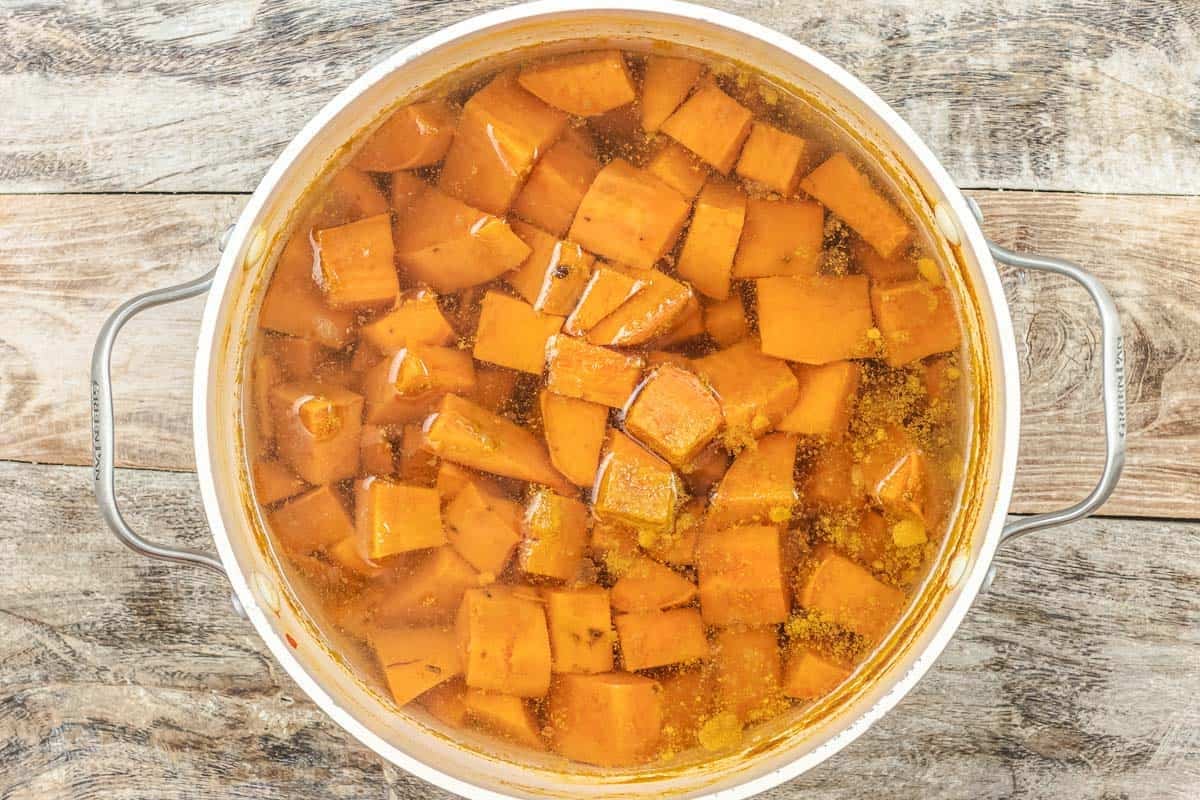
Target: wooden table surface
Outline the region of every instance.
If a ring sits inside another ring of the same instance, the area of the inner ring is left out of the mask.
[[[90,492],[87,361],[100,321],[130,294],[200,275],[217,259],[215,241],[291,134],[355,76],[408,41],[502,2],[266,2],[226,0],[113,3],[0,1],[0,538],[0,798],[445,797],[358,746],[303,696],[231,609],[226,588],[211,576],[141,560],[119,546],[100,521]],[[1101,277],[1117,297],[1126,331],[1129,390],[1129,462],[1122,485],[1097,518],[1026,540],[1001,554],[998,581],[976,604],[940,662],[899,707],[841,755],[767,796],[777,800],[813,797],[991,798],[1195,798],[1200,793],[1200,260],[1200,6],[1192,0],[872,0],[724,0],[713,4],[772,26],[820,50],[858,75],[906,118],[985,211],[987,234],[1010,247],[1073,258]],[[1057,278],[1005,271],[1026,387],[1016,514],[1051,509],[1081,496],[1100,465],[1101,437],[1097,320],[1081,290]],[[130,325],[115,354],[120,496],[135,527],[159,539],[210,547],[196,490],[189,431],[190,375],[200,300],[152,311]]]

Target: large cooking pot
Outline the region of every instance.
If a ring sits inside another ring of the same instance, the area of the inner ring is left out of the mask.
[[[930,150],[886,103],[840,67],[790,38],[736,16],[679,2],[614,0],[586,4],[549,0],[497,11],[447,28],[407,46],[354,82],[311,120],[272,165],[224,241],[217,269],[185,285],[141,295],[118,308],[101,332],[91,369],[96,491],[104,518],[126,545],[147,556],[206,567],[229,578],[237,610],[248,618],[282,667],[333,720],[387,760],[444,789],[477,798],[572,796],[588,798],[699,797],[743,798],[775,786],[810,769],[853,741],[911,690],[945,647],[975,597],[989,583],[997,547],[1026,533],[1077,519],[1095,510],[1111,492],[1122,466],[1125,434],[1122,341],[1115,307],[1105,290],[1079,267],[1053,259],[1018,256],[985,240],[977,208],[960,192]],[[908,200],[948,271],[964,317],[971,390],[971,429],[965,488],[941,555],[895,633],[840,689],[814,706],[792,711],[755,734],[742,750],[706,763],[622,772],[583,768],[566,774],[555,763],[507,760],[494,742],[477,751],[442,733],[430,718],[397,713],[327,646],[328,641],[280,571],[248,488],[242,433],[245,354],[262,288],[302,194],[345,159],[347,141],[378,123],[396,102],[449,74],[483,60],[534,45],[567,48],[580,38],[606,40],[636,49],[656,40],[699,49],[762,70],[813,103],[879,162],[896,190]],[[1077,280],[1098,305],[1103,334],[1106,461],[1101,479],[1088,497],[1068,509],[1006,522],[1018,451],[1020,391],[1013,327],[995,262],[1054,272]],[[220,557],[150,543],[128,528],[115,504],[109,356],[122,324],[144,308],[199,294],[210,291],[199,334],[193,401],[196,464],[205,512]]]

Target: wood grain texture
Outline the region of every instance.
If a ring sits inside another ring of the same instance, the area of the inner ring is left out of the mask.
[[[6,119],[0,138],[0,192],[250,191],[277,153],[317,110],[358,75],[403,45],[447,25],[507,4],[504,0],[411,0],[388,3],[237,0],[102,4],[10,0],[0,6],[0,95]],[[832,1],[721,0],[708,4],[781,30],[842,64],[896,108],[941,156],[959,184],[974,187],[1183,194],[1195,192],[1200,156],[1200,4],[1168,0],[1113,3],[1108,0],[950,0],[938,3],[886,0],[867,4]]]
[[[241,196],[0,196],[0,287],[12,321],[0,333],[0,458],[47,463],[85,464],[89,459],[87,368],[95,335],[105,316],[129,295],[193,278],[216,262],[215,237],[241,208]],[[1200,315],[1200,306],[1179,299],[1200,296],[1200,277],[1191,261],[1200,209],[1199,198],[1119,197],[1040,193],[979,192],[989,234],[1005,245],[1073,258],[1103,279],[1117,298],[1126,328],[1130,394],[1130,458],[1125,476],[1105,514],[1200,518]],[[1084,291],[1062,279],[1007,271],[1005,281],[1016,324],[1026,390],[1021,459],[1015,512],[1043,511],[1082,497],[1102,460],[1097,317]],[[201,300],[153,310],[129,324],[118,344],[114,359],[119,464],[181,471],[193,468],[190,437],[190,375]]]
[[[449,797],[377,759],[330,722],[279,669],[248,625],[233,614],[223,583],[197,571],[154,564],[125,551],[102,526],[88,490],[88,469],[0,463],[0,562],[20,568],[0,570],[0,794],[8,800],[55,798],[393,798],[407,800]],[[943,656],[907,700],[846,751],[807,775],[764,796],[773,800],[816,797],[856,800],[886,787],[895,798],[1121,798],[1154,800],[1194,798],[1200,774],[1200,524],[1094,519],[1018,545],[1002,555],[997,583],[977,604]],[[196,547],[210,547],[192,475],[121,470],[118,493],[135,528]]]

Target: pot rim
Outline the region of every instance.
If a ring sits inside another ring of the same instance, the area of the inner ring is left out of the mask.
[[[219,325],[233,276],[252,251],[266,252],[265,236],[250,223],[258,218],[287,171],[326,125],[364,92],[411,61],[456,40],[498,26],[548,15],[601,12],[647,13],[676,17],[720,27],[771,46],[819,71],[864,104],[888,131],[910,149],[948,205],[948,222],[939,213],[937,221],[953,226],[960,247],[978,261],[984,306],[996,326],[995,346],[1002,375],[992,391],[1001,440],[993,444],[1000,452],[995,487],[990,494],[991,516],[976,533],[983,543],[956,585],[957,596],[925,647],[877,701],[831,737],[786,764],[733,786],[702,795],[723,800],[738,800],[763,792],[808,771],[855,740],[906,696],[939,656],[958,628],[984,581],[996,550],[1013,489],[1020,424],[1019,376],[1013,326],[999,276],[982,231],[962,194],[934,154],[892,108],[854,76],[824,56],[788,36],[734,14],[677,0],[599,0],[582,4],[568,0],[538,0],[483,14],[438,30],[403,47],[353,81],[312,117],[271,165],[240,214],[218,265],[201,320],[193,385],[193,428],[197,471],[204,508],[218,553],[237,597],[260,638],[288,674],[319,707],[352,736],[386,760],[432,784],[465,797],[508,800],[516,796],[483,787],[432,766],[388,743],[345,709],[304,666],[274,628],[239,563],[223,518],[209,436],[210,376],[217,353],[226,345]]]

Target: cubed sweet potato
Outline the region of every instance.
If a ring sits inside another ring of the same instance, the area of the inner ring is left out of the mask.
[[[580,399],[614,408],[622,408],[640,380],[644,364],[641,358],[589,344],[573,337],[559,334],[551,339],[547,347],[547,388],[557,394]]]
[[[435,483],[439,462],[438,458],[425,447],[423,425],[415,423],[409,423],[402,426],[397,456],[397,477],[404,482],[414,485],[433,487]]]
[[[927,399],[931,405],[946,404],[951,403],[960,390],[959,385],[963,373],[952,356],[944,356],[929,359],[921,366],[921,378],[926,394]]]
[[[754,721],[765,716],[773,716],[781,704],[782,667],[777,637],[777,628],[772,626],[743,629],[737,628],[722,629],[718,632],[713,643],[713,660],[720,707],[737,715],[742,722]]]
[[[462,728],[467,722],[467,712],[465,700],[466,686],[460,679],[455,679],[428,690],[419,697],[417,702],[424,708],[437,720],[453,728]]]
[[[694,600],[697,594],[696,585],[684,576],[646,556],[638,556],[628,563],[611,589],[611,603],[614,610],[631,613],[660,610],[685,605]]]
[[[673,189],[656,177],[616,157],[597,174],[581,203],[570,228],[569,239],[580,244],[589,251],[641,269],[650,269],[673,247],[687,219],[690,204]]]
[[[731,276],[746,220],[747,198],[736,186],[709,181],[700,192],[696,200],[693,218],[680,253],[677,268],[680,276],[691,282],[697,291],[721,301],[729,296]]]
[[[454,140],[446,154],[439,180],[439,188],[473,206],[498,216],[506,213],[538,157],[560,137],[567,123],[567,115],[550,107],[521,87],[512,72],[503,72],[467,101]]]
[[[622,522],[641,528],[655,530],[669,528],[673,523],[680,492],[679,482],[670,466],[643,448],[621,431],[611,430],[607,450],[601,462],[593,510],[601,518]]]
[[[755,122],[743,148],[735,170],[739,177],[762,185],[785,196],[794,194],[801,174],[809,165],[813,147],[811,142],[762,122]]]
[[[620,270],[608,265],[600,264],[593,271],[574,309],[568,317],[564,326],[564,331],[574,336],[581,336],[587,333],[598,323],[626,302],[647,285],[645,281],[627,271]]]
[[[614,49],[572,53],[543,60],[522,68],[518,79],[522,87],[553,107],[578,116],[593,116],[630,103],[636,99],[636,89],[625,62],[622,52]]]
[[[803,646],[794,646],[789,651],[783,675],[783,692],[789,697],[804,700],[816,700],[832,691],[850,675],[849,669]]]
[[[726,439],[735,445],[742,444],[772,429],[794,406],[798,398],[798,385],[793,373],[783,361],[763,354],[757,340],[746,339],[729,347],[693,361],[697,370],[713,389],[721,404],[727,430]]]
[[[531,254],[521,266],[505,276],[505,280],[538,312],[566,317],[573,310],[589,281],[595,258],[574,243],[563,241],[527,223],[517,220],[512,223],[513,229],[531,249]]]
[[[695,497],[678,513],[674,529],[669,532],[660,532],[649,536],[645,531],[639,537],[639,542],[647,554],[658,561],[677,566],[692,566],[695,562],[695,548],[699,532],[702,528],[707,506],[706,497]]]
[[[819,364],[874,355],[874,344],[870,338],[873,322],[868,279],[860,274],[841,277],[814,275],[813,276],[764,278],[757,281],[759,327],[763,353],[807,364]]]
[[[469,354],[455,349],[416,345],[404,348],[389,355],[364,373],[361,382],[366,408],[365,421],[370,424],[404,424],[424,419],[433,409],[443,395],[450,391],[469,392],[475,390],[475,375],[473,363]]]
[[[719,431],[723,422],[721,407],[711,390],[692,372],[669,365],[655,369],[641,386],[625,415],[625,429],[677,468],[690,462]]]
[[[360,441],[360,470],[366,474],[383,476],[387,476],[396,472],[396,434],[389,427],[385,426],[367,424],[362,426]]]
[[[912,229],[890,200],[873,187],[869,178],[855,166],[845,154],[840,152],[833,155],[801,180],[800,187],[845,222],[882,256],[887,259],[912,236]]]
[[[576,499],[563,496],[546,489],[538,489],[532,493],[526,505],[522,523],[522,539],[518,553],[518,565],[527,574],[568,581],[578,576],[588,541],[589,512],[586,505]]]
[[[364,397],[344,389],[309,381],[276,385],[269,395],[280,458],[310,484],[325,484],[354,476],[359,466],[359,442]]]
[[[620,576],[629,570],[639,559],[644,557],[638,543],[639,535],[637,531],[626,524],[607,520],[597,517],[593,522],[592,534],[589,548],[593,561],[604,568],[611,576]]]
[[[782,524],[789,521],[796,501],[796,492],[793,474],[798,442],[797,436],[781,433],[772,433],[762,438],[754,445],[746,447],[734,460],[715,491],[709,511],[707,524],[714,529],[724,528],[736,523],[757,521],[772,524]]]
[[[820,265],[823,243],[824,211],[820,204],[805,200],[777,200],[750,198],[747,202],[744,224],[732,270],[733,276],[739,278],[783,276],[815,275]]]
[[[703,64],[689,59],[650,55],[646,60],[641,107],[641,126],[648,133],[655,133],[683,102],[698,81],[704,69]]]
[[[823,436],[831,440],[839,440],[846,432],[856,396],[862,367],[857,362],[844,360],[818,366],[799,364],[793,367],[800,387],[800,396],[796,405],[778,425],[778,429],[785,432]]]
[[[451,545],[444,545],[421,555],[410,565],[406,565],[387,585],[377,612],[378,618],[385,624],[425,624],[449,622],[453,620],[465,592],[480,585],[478,573]]]
[[[572,135],[571,128],[537,162],[511,208],[518,216],[556,236],[564,236],[569,229],[582,200],[601,167],[588,143],[579,141],[584,137]]]
[[[698,744],[698,733],[702,725],[714,713],[715,695],[711,670],[701,667],[687,669],[675,668],[661,678],[663,715],[662,737],[664,748],[670,752],[678,752],[686,750]]]
[[[354,535],[354,523],[338,495],[329,485],[323,485],[297,496],[267,515],[268,525],[273,534],[289,552],[304,554],[329,546]]]
[[[356,535],[342,540],[328,549],[328,557],[347,571],[357,574],[365,578],[371,578],[385,572],[384,566],[365,557],[361,542]]]
[[[552,731],[553,747],[559,754],[574,760],[606,767],[630,766],[653,757],[659,745],[663,715],[660,686],[657,681],[638,675],[611,672],[593,675],[573,674],[558,676],[549,698],[547,719]]]
[[[743,526],[720,530],[706,529],[700,533],[696,554],[701,612],[705,623],[711,625],[768,625],[785,622],[790,611],[790,598],[784,575],[779,529],[771,526]]]
[[[483,365],[476,369],[476,389],[471,398],[477,404],[496,414],[507,415],[513,410],[514,394],[519,376],[517,371],[499,367]]]
[[[447,540],[443,527],[440,509],[440,497],[435,489],[406,485],[386,479],[371,476],[355,483],[356,528],[365,556],[373,561],[401,553],[444,545]]]
[[[666,142],[650,160],[646,166],[646,170],[674,189],[689,200],[695,198],[705,184],[709,174],[707,168],[701,163],[687,150],[676,142]]]
[[[914,280],[918,277],[916,262],[909,258],[902,248],[888,258],[881,257],[871,246],[861,239],[855,239],[851,246],[850,250],[853,261],[859,268],[862,273],[868,275],[876,285],[903,281]]]
[[[633,276],[645,285],[638,292],[592,327],[587,334],[587,340],[593,344],[628,347],[644,344],[669,331],[693,305],[694,296],[689,286],[657,270],[644,270]]]
[[[454,499],[461,490],[470,484],[475,484],[481,489],[495,496],[501,496],[503,492],[498,483],[494,480],[474,471],[453,463],[443,461],[438,464],[435,484],[444,504]]]
[[[459,651],[453,631],[448,628],[433,627],[384,629],[373,632],[371,643],[396,705],[403,706],[430,689],[461,674],[462,670]]]
[[[546,364],[547,343],[562,327],[563,317],[539,313],[529,304],[500,292],[490,291],[484,297],[473,350],[476,359],[540,376]]]
[[[548,692],[551,676],[551,653],[545,615],[540,603],[515,594],[512,589],[492,588],[467,590],[457,615],[456,632],[467,686],[524,697],[542,697]]]
[[[707,495],[708,491],[722,479],[731,461],[731,457],[720,441],[715,441],[699,453],[693,461],[681,468],[681,472],[688,487],[693,494],[700,495]]]
[[[872,443],[862,458],[860,469],[867,493],[876,503],[894,516],[907,516],[925,519],[928,502],[928,490],[931,472],[926,454],[903,428],[892,424],[886,428],[882,439]]]
[[[315,256],[309,238],[309,229],[302,227],[293,233],[279,256],[259,312],[258,324],[261,328],[279,333],[313,340],[332,348],[341,348],[351,340],[351,333],[354,323],[354,313],[349,310],[337,310],[329,306],[313,279],[313,263]]]
[[[714,81],[707,79],[661,126],[661,130],[723,174],[728,174],[735,164],[743,144],[749,134],[752,121],[752,113],[722,91]]]
[[[871,572],[826,545],[820,545],[814,553],[814,563],[799,588],[796,601],[807,610],[820,613],[828,620],[861,635],[871,642],[877,641],[895,624],[907,600],[902,591],[879,580]]]
[[[684,664],[708,658],[709,650],[700,611],[694,608],[681,608],[663,611],[658,610],[617,615],[615,619],[623,667],[631,671],[677,664]]]
[[[552,668],[554,673],[604,673],[613,670],[613,647],[615,640],[612,624],[608,590],[598,586],[575,589],[546,588],[543,594],[553,658]]]
[[[447,505],[445,513],[446,535],[450,543],[469,564],[484,575],[499,576],[510,560],[521,538],[520,530],[521,508],[514,501],[494,495],[475,482],[471,482],[461,489]]]
[[[870,293],[870,304],[882,336],[885,356],[889,366],[901,366],[932,354],[957,350],[961,340],[961,330],[956,316],[952,297],[948,290],[921,279],[908,282],[873,286]]]
[[[395,220],[404,219],[410,212],[417,199],[426,191],[430,189],[430,185],[419,176],[411,172],[400,171],[390,174],[389,201]]]
[[[512,695],[468,687],[463,697],[467,718],[484,730],[524,746],[540,750],[545,748],[536,716],[525,699]]]
[[[388,212],[346,224],[316,231],[315,236],[320,274],[320,286],[329,305],[337,309],[356,309],[393,303],[399,292],[399,282],[394,264],[391,217]]]
[[[707,333],[722,347],[728,347],[746,338],[750,333],[749,323],[742,299],[739,295],[733,295],[724,300],[710,303],[704,307],[704,322]]]
[[[546,390],[541,390],[539,400],[543,429],[552,463],[567,479],[578,486],[591,488],[594,484],[608,420],[608,407],[576,398],[568,397]]]
[[[428,291],[419,291],[400,299],[395,308],[362,327],[360,337],[382,353],[390,353],[412,345],[447,346],[455,340],[455,333],[439,307],[436,294]]]
[[[264,458],[257,458],[253,465],[253,479],[255,495],[260,504],[266,506],[293,497],[303,491],[307,485],[287,467],[276,461]]]
[[[688,300],[687,305],[667,331],[652,340],[648,345],[660,348],[667,348],[682,344],[705,333],[702,308],[698,299],[694,296]]]
[[[273,412],[270,402],[270,395],[272,388],[283,380],[283,373],[278,363],[273,356],[265,353],[255,356],[252,363],[250,376],[254,415],[255,433],[264,446],[268,446],[274,439]]]
[[[454,136],[455,116],[442,100],[431,100],[407,105],[392,113],[386,121],[376,129],[355,155],[352,163],[357,169],[373,172],[389,172],[419,168],[436,164],[444,157]]]
[[[802,499],[806,506],[820,508],[832,508],[856,505],[862,502],[864,494],[861,482],[855,478],[855,468],[853,456],[849,449],[842,445],[826,446],[816,457],[802,484]]]
[[[332,227],[387,212],[388,206],[387,199],[373,178],[365,172],[350,164],[331,174],[323,192],[317,193],[317,202],[307,215],[307,224],[313,228]]]
[[[313,340],[289,336],[272,336],[264,340],[264,350],[274,358],[288,380],[295,381],[305,380],[313,377],[318,370],[331,356],[331,350]]]

